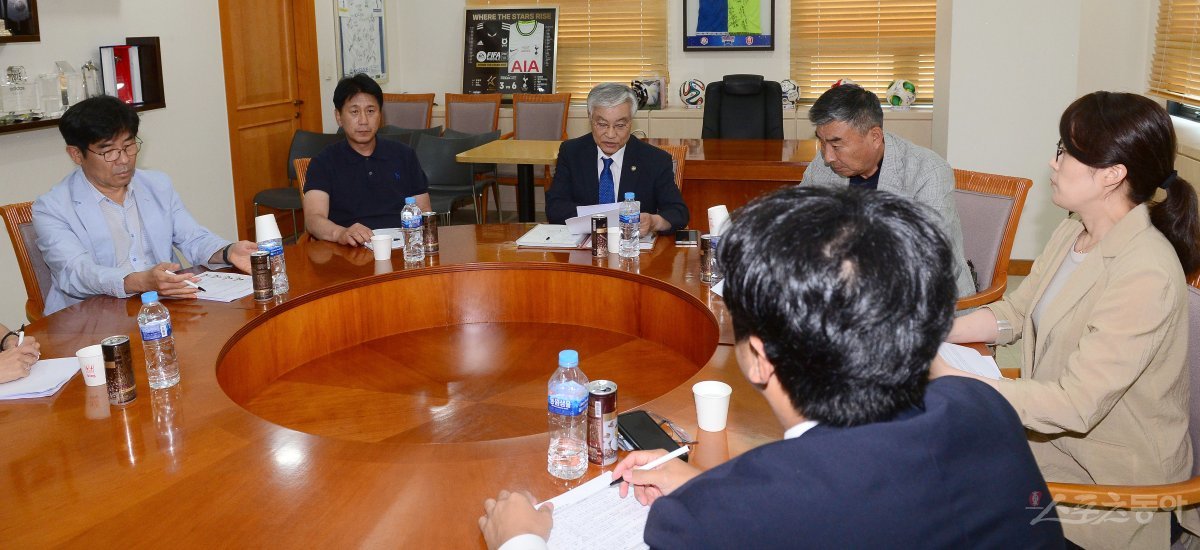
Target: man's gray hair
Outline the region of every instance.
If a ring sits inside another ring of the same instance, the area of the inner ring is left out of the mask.
[[[864,134],[876,126],[883,128],[883,114],[879,98],[869,90],[853,84],[843,84],[830,89],[821,95],[809,110],[808,116],[811,123],[817,127],[837,121],[844,122],[855,128],[860,134]]]
[[[596,108],[611,108],[616,107],[627,101],[630,105],[630,115],[631,119],[636,113],[638,108],[636,95],[628,85],[612,82],[606,82],[595,85],[589,93],[587,99],[587,111],[589,118]]]

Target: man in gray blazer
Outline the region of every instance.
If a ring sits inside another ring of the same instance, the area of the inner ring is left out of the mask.
[[[886,190],[916,201],[932,209],[937,215],[938,225],[949,241],[953,253],[958,297],[976,293],[975,281],[967,265],[963,251],[962,230],[953,195],[955,184],[952,168],[936,153],[883,130],[883,114],[878,96],[858,85],[848,84],[834,87],[822,94],[809,110],[809,118],[816,129],[816,136],[820,142],[820,152],[804,173],[802,184]]]

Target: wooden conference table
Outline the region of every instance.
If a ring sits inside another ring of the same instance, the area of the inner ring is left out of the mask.
[[[618,409],[645,408],[670,418],[697,435],[690,385],[699,380],[720,379],[734,387],[728,430],[701,434],[692,461],[705,468],[782,436],[782,428],[736,367],[724,305],[698,280],[699,252],[662,239],[634,263],[613,257],[592,260],[589,251],[518,250],[513,243],[527,224],[442,227],[439,254],[410,269],[400,260],[375,263],[369,249],[306,241],[285,249],[292,291],[285,299],[259,305],[250,296],[234,302],[169,301],[183,381],[170,390],[149,391],[135,321],[139,301],[95,297],[38,321],[26,329],[42,343],[43,357],[63,357],[115,333],[132,337],[138,399],[124,408],[108,407],[103,385],[88,389],[77,375],[53,398],[0,402],[0,539],[5,547],[85,546],[392,547],[451,548],[483,546],[476,522],[483,500],[504,488],[526,490],[546,499],[579,483],[558,481],[546,473],[545,385],[561,348],[579,349],[582,369],[591,379],[608,378],[618,382]],[[584,480],[603,471],[592,465]]]
[[[704,214],[709,207],[724,203],[732,211],[755,197],[783,186],[800,183],[806,166],[815,158],[818,140],[738,140],[653,138],[645,141],[656,146],[684,144],[688,146],[682,190],[684,200],[692,214],[689,226],[707,232],[707,218]],[[559,141],[497,140],[457,155],[458,162],[485,163],[512,163],[518,165],[517,199],[519,220],[525,222],[534,221],[533,165],[556,164]]]

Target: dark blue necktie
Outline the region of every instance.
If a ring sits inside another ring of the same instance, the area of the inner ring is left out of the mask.
[[[614,160],[610,158],[602,158],[604,165],[599,178],[599,204],[615,203],[614,177],[611,170],[611,166]]]

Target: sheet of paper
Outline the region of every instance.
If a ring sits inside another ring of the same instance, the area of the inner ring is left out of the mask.
[[[1001,378],[1001,374],[995,360],[991,357],[985,357],[975,350],[967,347],[949,343],[942,343],[939,348],[938,355],[954,368],[991,379],[997,380]]]
[[[593,479],[548,501],[554,505],[553,526],[548,543],[549,549],[586,549],[593,548],[607,550],[643,549],[649,548],[643,541],[643,534],[650,507],[642,505],[631,495],[623,499],[619,497],[619,488],[608,486],[612,480],[611,472],[605,472]]]
[[[394,250],[404,248],[404,243],[400,228],[382,228],[373,230],[373,235],[392,235],[393,239],[390,247]],[[372,242],[368,241],[362,244],[369,249],[373,250]]]
[[[74,357],[39,360],[33,367],[29,375],[24,378],[6,383],[0,385],[0,400],[47,397],[56,393],[72,378],[80,371],[78,359]]]
[[[582,235],[591,233],[591,216],[597,214],[605,214],[608,219],[608,227],[610,231],[614,233],[619,230],[619,205],[615,203],[603,204],[577,207],[577,216],[566,220],[566,224],[570,231],[574,234]]]
[[[229,273],[210,271],[195,275],[200,279],[197,284],[205,290],[196,294],[197,299],[222,302],[230,302],[249,295],[253,293],[253,284],[251,275],[238,273]]]
[[[587,236],[574,234],[565,225],[539,224],[515,241],[518,247],[551,248],[578,248]]]

